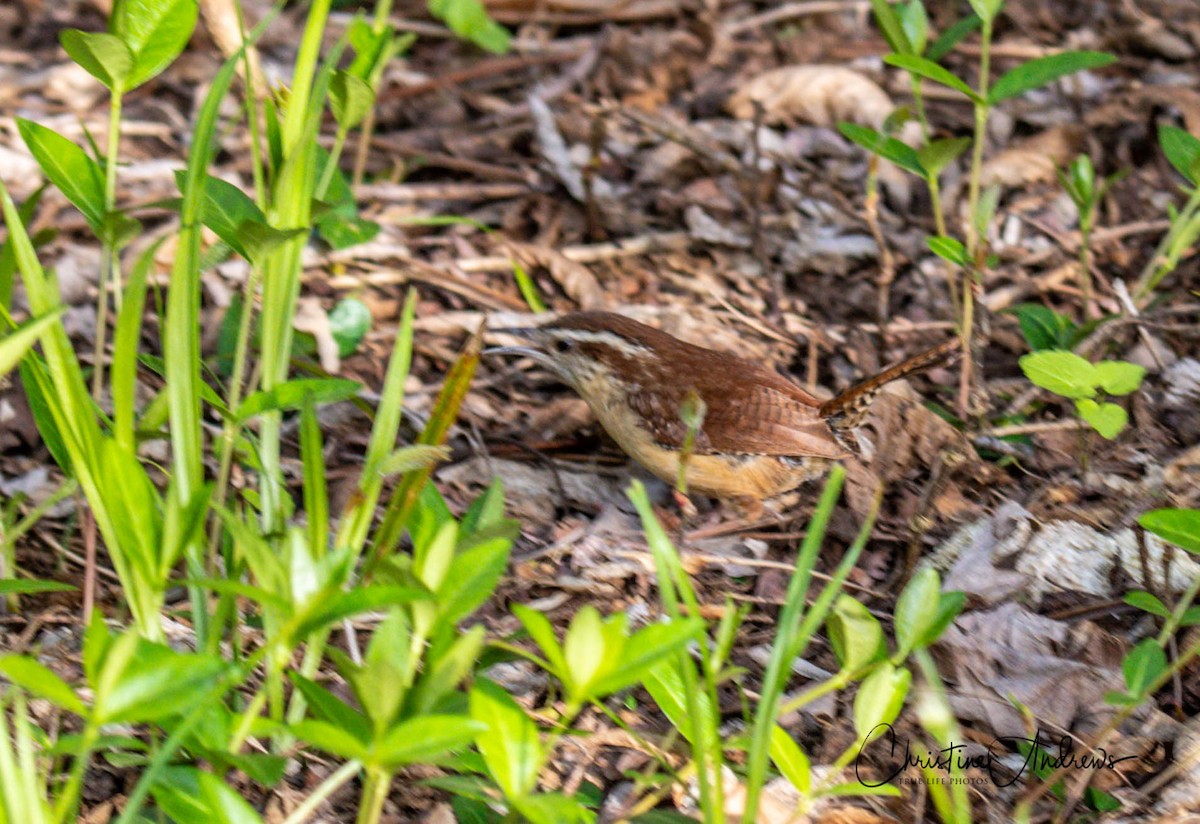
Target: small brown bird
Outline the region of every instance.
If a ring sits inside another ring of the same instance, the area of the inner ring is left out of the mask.
[[[824,473],[831,464],[855,452],[848,431],[860,425],[881,386],[945,360],[959,345],[956,338],[898,364],[826,401],[819,400],[770,369],[746,359],[683,342],[659,330],[617,314],[581,311],[533,328],[492,330],[526,338],[532,345],[492,348],[484,353],[526,355],[547,367],[585,400],[606,431],[623,450],[659,478],[674,484],[689,433],[684,410],[689,404],[702,415],[685,465],[688,490],[752,505],[788,491]]]

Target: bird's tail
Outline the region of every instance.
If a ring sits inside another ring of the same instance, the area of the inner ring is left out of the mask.
[[[871,404],[882,387],[891,382],[931,367],[947,360],[959,350],[959,338],[954,338],[906,360],[854,386],[822,404],[819,413],[835,431],[852,429],[861,425]]]

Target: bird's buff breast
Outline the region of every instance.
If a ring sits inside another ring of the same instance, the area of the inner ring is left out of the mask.
[[[741,454],[694,454],[687,460],[686,475],[688,491],[724,499],[773,498],[825,473],[831,462],[821,458]],[[603,427],[625,452],[657,477],[674,486],[678,478],[680,451],[666,448],[656,442],[626,404],[618,403],[593,405],[593,410]]]

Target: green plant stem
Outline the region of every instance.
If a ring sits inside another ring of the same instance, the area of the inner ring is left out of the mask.
[[[85,725],[78,750],[74,758],[70,775],[55,808],[55,820],[65,823],[75,820],[80,800],[82,785],[92,752],[100,738],[100,729],[89,719]]]
[[[1160,647],[1165,647],[1168,640],[1174,634],[1181,624],[1184,614],[1192,604],[1200,590],[1200,576],[1197,576],[1191,583],[1166,621],[1156,640]]]
[[[296,809],[284,819],[283,824],[302,824],[316,814],[317,808],[342,786],[355,777],[362,767],[361,762],[352,759],[342,765],[325,779],[316,789],[312,791]]]
[[[358,815],[356,819],[357,824],[376,824],[380,819],[382,812],[392,780],[392,774],[377,767],[366,767],[366,778],[360,803]]]
[[[1083,305],[1082,316],[1085,323],[1090,319],[1092,312],[1092,283],[1090,269],[1089,251],[1091,230],[1090,221],[1086,224],[1081,214],[1080,227],[1081,240],[1079,254],[1080,278],[1080,285]]]
[[[108,295],[111,288],[117,311],[120,307],[120,268],[119,253],[112,243],[113,237],[103,239],[102,271],[99,278],[97,304],[97,315],[93,355],[92,397],[98,401],[102,395],[104,384],[104,358],[106,347],[108,315]],[[106,216],[111,215],[115,208],[116,176],[119,159],[120,128],[122,108],[122,95],[114,91],[110,96],[110,106],[105,166],[104,201]]]
[[[1183,250],[1178,248],[1181,239],[1195,230],[1193,223],[1200,220],[1200,185],[1190,192],[1188,199],[1159,243],[1140,276],[1133,292],[1134,299],[1140,304],[1146,302],[1151,293],[1168,274],[1175,269]]]
[[[784,716],[796,711],[825,695],[845,688],[853,679],[851,673],[841,671],[830,678],[809,688],[798,696],[780,706],[779,716]]]
[[[970,800],[967,787],[961,780],[952,780],[948,794],[944,784],[930,784],[930,794],[945,824],[971,824]],[[937,740],[940,745],[949,746],[953,741],[962,739],[962,735],[947,699],[945,686],[937,670],[936,663],[927,649],[914,650],[914,656],[932,693],[930,700],[938,701],[951,724],[947,741]],[[961,779],[963,770],[957,758],[952,758],[950,766],[952,779]],[[932,768],[925,767],[926,776],[932,778]]]
[[[990,67],[990,50],[993,22],[988,19],[983,19],[981,29],[981,37],[978,88],[977,93],[983,102],[976,102],[974,106],[974,128],[972,160],[969,184],[968,203],[967,251],[970,258],[974,260],[980,243],[975,219],[979,198],[983,154],[986,137],[986,131],[990,110],[987,103]]]

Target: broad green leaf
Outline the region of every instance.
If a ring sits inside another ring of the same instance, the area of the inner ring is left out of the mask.
[[[935,41],[924,55],[931,61],[938,62],[956,46],[964,38],[980,27],[983,22],[978,15],[971,14],[948,27]]]
[[[50,669],[31,657],[21,655],[9,654],[0,656],[0,671],[8,680],[33,694],[46,699],[56,706],[81,716],[87,714],[87,708],[68,684]],[[4,746],[4,742],[0,741],[0,746]]]
[[[688,643],[702,634],[705,625],[698,619],[674,619],[668,623],[651,625],[636,632],[625,645],[618,666],[593,684],[591,692],[593,697],[601,697],[631,686],[641,681],[648,672],[669,656],[684,648]]]
[[[84,215],[93,231],[100,232],[105,220],[104,175],[101,167],[76,144],[52,130],[33,121],[17,118],[17,125],[19,133],[46,176]]]
[[[993,21],[999,13],[1003,6],[1004,0],[969,0],[970,5],[974,11],[982,20]]]
[[[943,259],[956,265],[965,266],[970,262],[965,247],[962,242],[952,237],[940,236],[928,236],[926,240],[927,245],[932,252]]]
[[[894,629],[897,645],[896,660],[902,660],[911,652],[937,619],[940,600],[940,579],[936,570],[931,566],[926,566],[916,572],[900,594],[896,604],[894,616]]]
[[[353,298],[347,298],[338,302],[328,315],[331,334],[338,344],[340,356],[344,358],[353,354],[371,327],[373,319],[369,308],[360,300]]]
[[[811,791],[811,766],[809,758],[785,730],[776,725],[772,732],[770,747],[770,758],[780,772],[802,796],[807,797]]]
[[[487,732],[489,725],[466,716],[448,715],[429,715],[408,720],[389,731],[374,747],[373,759],[389,769],[394,769],[404,765],[432,761],[449,752],[467,747],[477,736]]]
[[[1126,594],[1123,600],[1127,604],[1131,605],[1151,614],[1161,617],[1170,617],[1171,611],[1157,596],[1145,591],[1133,591]]]
[[[115,0],[110,21],[110,32],[123,40],[133,56],[133,68],[126,81],[122,92],[138,87],[164,70],[184,49],[196,25],[198,13],[197,0]]]
[[[333,403],[354,398],[362,387],[360,383],[351,380],[338,378],[315,378],[313,379],[295,379],[279,384],[272,389],[253,393],[244,400],[237,413],[237,420],[246,420],[267,411],[300,409],[308,398],[318,405]]]
[[[458,36],[473,43],[486,51],[498,54],[508,52],[510,37],[509,31],[489,17],[485,6],[478,0],[428,0],[428,9],[433,16],[444,21],[449,28]]]
[[[1200,139],[1177,127],[1164,125],[1159,128],[1158,136],[1160,145],[1169,162],[1181,175],[1194,184],[1200,185]]]
[[[119,95],[124,88],[124,84],[133,67],[133,54],[121,39],[111,34],[100,32],[86,32],[76,29],[67,29],[60,34],[60,41],[64,49],[73,60],[108,88]]]
[[[172,766],[161,771],[152,791],[157,802],[172,820],[180,822],[211,822],[215,824],[262,824],[262,819],[254,809],[244,798],[217,775],[194,767]]]
[[[580,609],[571,621],[563,642],[564,657],[567,663],[568,685],[574,698],[585,700],[589,695],[588,690],[593,679],[602,669],[612,667],[614,662],[610,660],[614,654],[619,655],[620,651],[607,649],[602,619],[597,609],[589,604]]]
[[[843,670],[854,674],[879,658],[886,652],[883,631],[878,621],[863,604],[845,593],[837,598],[826,620],[830,643]]]
[[[596,816],[575,798],[556,793],[541,793],[521,798],[512,799],[513,806],[523,819],[531,824],[593,824]]]
[[[450,573],[438,588],[436,596],[438,612],[441,621],[448,625],[454,625],[472,613],[492,595],[507,566],[513,535],[503,534],[489,536],[483,532],[471,538],[470,544],[464,548],[460,547],[451,564]],[[507,532],[509,527],[500,527],[500,531]]]
[[[46,592],[58,592],[73,591],[77,589],[75,586],[55,581],[36,579],[0,579],[0,596],[7,595],[34,594]]]
[[[895,7],[887,0],[871,0],[871,5],[875,20],[889,47],[895,52],[903,54],[914,54],[914,47]],[[916,49],[915,53],[919,54],[922,49]]]
[[[1081,71],[1109,65],[1116,60],[1115,55],[1091,51],[1071,51],[1033,59],[1022,64],[1002,75],[989,90],[989,103],[993,105],[1003,100],[1018,96],[1027,91],[1044,86],[1064,76]]]
[[[310,600],[304,612],[290,629],[288,635],[293,638],[302,638],[319,629],[346,618],[366,612],[428,599],[427,593],[412,587],[390,586],[357,587],[348,591],[332,590],[323,590]]]
[[[914,55],[896,54],[889,54],[884,59],[885,63],[906,70],[913,74],[941,84],[960,92],[976,103],[983,103],[982,98],[967,84],[962,80],[943,67],[925,58]]]
[[[1076,401],[1077,410],[1082,418],[1101,435],[1108,440],[1113,440],[1126,428],[1128,421],[1127,412],[1120,406],[1110,402],[1098,403],[1091,399],[1082,399]]]
[[[1147,638],[1138,643],[1125,657],[1122,664],[1122,669],[1128,693],[1133,696],[1141,696],[1151,683],[1163,673],[1167,666],[1167,659],[1164,651],[1153,638]]]
[[[885,136],[872,128],[842,121],[838,126],[839,131],[847,138],[871,152],[922,178],[926,177],[926,172],[919,161],[916,151],[897,139]]]
[[[1200,554],[1200,509],[1179,509],[1165,508],[1148,511],[1138,518],[1138,522],[1141,526],[1164,540],[1190,552]]]
[[[929,178],[935,178],[967,148],[971,145],[971,138],[967,137],[936,140],[917,149],[917,157],[920,164],[925,170]]]
[[[1095,397],[1097,381],[1094,366],[1087,360],[1071,352],[1052,350],[1031,353],[1021,357],[1019,363],[1024,374],[1036,385],[1065,397],[1075,399]]]
[[[925,632],[916,640],[916,648],[927,646],[937,641],[962,610],[966,601],[965,593],[959,591],[943,592],[939,599],[936,613],[932,622],[926,627]]]
[[[61,315],[64,310],[60,309],[51,314],[26,322],[0,339],[0,377],[4,376],[16,366],[39,338]]]
[[[451,642],[434,643],[425,657],[425,668],[414,689],[412,698],[409,703],[411,712],[416,715],[427,714],[462,681],[470,674],[478,660],[485,641],[486,630],[482,624],[477,624]]]
[[[102,662],[99,681],[105,688],[97,684],[94,711],[99,723],[132,723],[158,721],[184,711],[194,705],[195,697],[205,692],[225,669],[225,663],[218,658],[198,653],[178,653],[166,646],[135,637],[131,655],[112,655],[112,649],[123,648],[129,636],[123,636],[110,645],[110,655]]]
[[[343,758],[364,761],[369,757],[369,747],[349,732],[333,724],[313,719],[306,719],[290,726],[291,732],[299,739],[323,751]]]
[[[889,662],[884,662],[862,681],[854,700],[853,713],[855,730],[860,740],[865,745],[869,736],[881,725],[890,724],[897,718],[904,704],[911,682],[911,672],[905,668],[897,668]]]
[[[476,744],[491,776],[509,799],[521,798],[527,795],[535,788],[544,757],[537,728],[511,696],[495,683],[480,678],[470,692],[470,711],[473,718],[487,727],[476,735]]]
[[[317,226],[320,237],[334,250],[340,250],[369,241],[377,235],[381,228],[379,224],[357,216],[344,217],[336,216],[324,218],[318,222]]]
[[[1075,325],[1066,317],[1040,304],[1023,303],[1008,310],[1016,314],[1023,335],[1033,351],[1052,349],[1067,349],[1066,345],[1075,329]]]
[[[1107,393],[1111,395],[1128,395],[1139,388],[1146,372],[1145,368],[1139,365],[1122,361],[1102,361],[1094,365],[1094,371],[1098,385]]]
[[[339,128],[347,131],[356,128],[364,120],[374,104],[375,98],[374,90],[365,80],[346,71],[338,70],[334,72],[329,87],[330,105]]]

